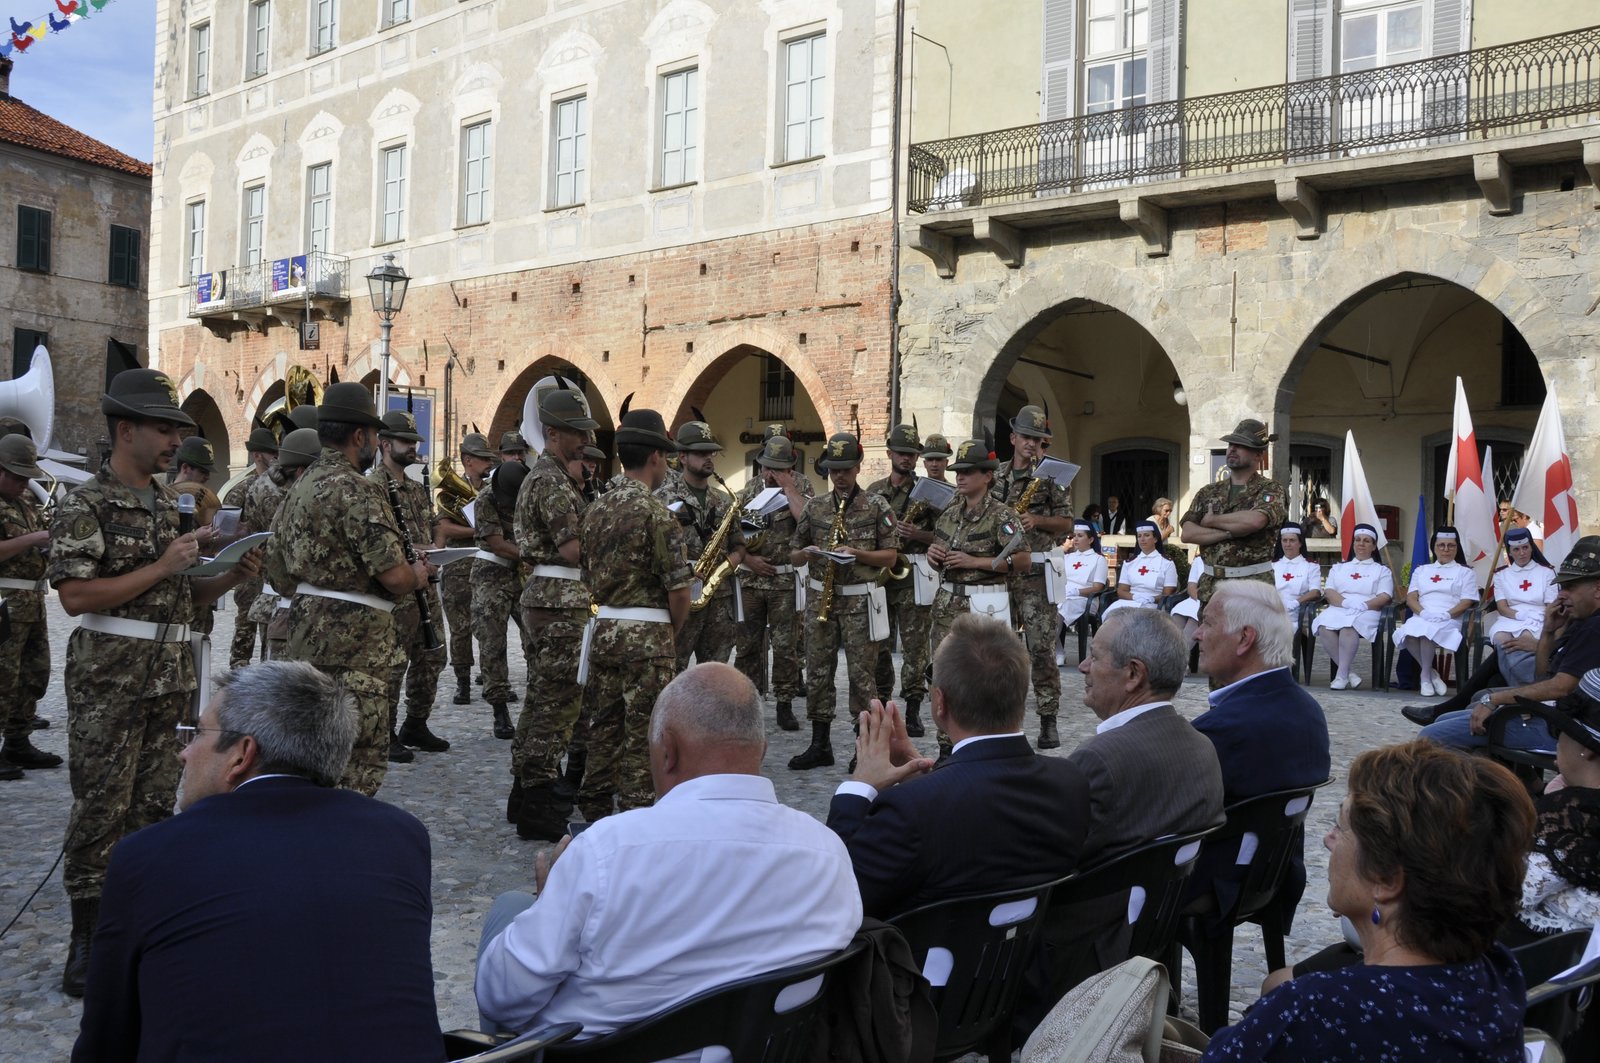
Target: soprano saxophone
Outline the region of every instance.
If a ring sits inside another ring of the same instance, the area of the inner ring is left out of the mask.
[[[823,558],[826,568],[823,575],[821,596],[817,617],[818,623],[827,623],[830,619],[835,590],[835,580],[837,565],[832,558]],[[844,513],[848,498],[840,501],[829,532],[826,550],[836,550],[844,541]]]

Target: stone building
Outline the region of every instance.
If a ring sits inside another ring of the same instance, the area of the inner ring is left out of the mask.
[[[97,441],[106,433],[98,402],[111,374],[143,362],[147,320],[145,241],[151,198],[151,166],[76,131],[13,95],[13,60],[0,58],[0,342],[5,353],[0,365],[5,380],[27,375],[35,348],[42,344],[50,351],[55,398],[53,448],[97,457]]]
[[[1547,387],[1558,396],[1587,528],[1600,512],[1600,415],[1594,402],[1600,321],[1600,20],[1592,3],[1467,0],[1018,0],[998,10],[955,0],[918,0],[913,18],[909,174],[900,324],[904,406],[952,437],[1004,421],[1024,402],[1047,403],[1057,426],[1055,452],[1085,467],[1075,491],[1078,507],[1116,493],[1141,516],[1158,495],[1184,500],[1218,470],[1221,436],[1245,415],[1267,419],[1276,435],[1271,470],[1290,484],[1295,515],[1318,493],[1339,497],[1345,431],[1352,429],[1378,504],[1388,504],[1407,549],[1420,495],[1438,520],[1456,376],[1463,378],[1480,444],[1492,443],[1499,495],[1509,495]]]
[[[288,367],[302,364],[318,377],[377,381],[379,323],[362,278],[390,252],[413,280],[393,332],[392,401],[426,399],[435,440],[444,434],[443,392],[449,363],[454,435],[472,426],[495,433],[518,424],[532,383],[557,368],[578,378],[608,439],[623,401],[659,409],[675,424],[701,408],[732,452],[753,451],[763,421],[787,421],[810,450],[825,433],[858,421],[869,437],[883,439],[889,418],[894,0],[769,0],[760,4],[661,0],[452,0],[159,2],[150,342],[206,433],[236,468],[251,421],[281,396]],[[317,325],[317,350],[300,350],[304,323]],[[738,460],[723,463],[736,485]]]

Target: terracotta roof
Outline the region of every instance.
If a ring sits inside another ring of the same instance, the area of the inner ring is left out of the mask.
[[[9,96],[0,96],[0,141],[146,178],[153,176],[151,166],[65,125],[21,101]]]

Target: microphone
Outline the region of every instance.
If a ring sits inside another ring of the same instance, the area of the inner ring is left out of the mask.
[[[177,499],[177,507],[179,518],[179,535],[189,534],[195,530],[195,513],[196,509],[194,495],[184,494]]]

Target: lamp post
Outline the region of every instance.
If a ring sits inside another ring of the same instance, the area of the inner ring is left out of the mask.
[[[380,366],[376,406],[380,417],[387,413],[388,382],[390,367],[392,320],[402,309],[410,278],[402,268],[395,264],[393,253],[385,253],[383,265],[374,267],[367,276],[373,308],[381,317]]]

